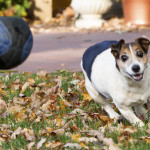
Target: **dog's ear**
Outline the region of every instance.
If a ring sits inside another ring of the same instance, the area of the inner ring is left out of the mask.
[[[136,43],[137,41],[138,43],[144,51],[146,54],[148,52],[149,44],[150,46],[150,41],[147,39],[142,37],[140,38],[135,39]]]
[[[125,43],[125,42],[122,38],[117,44],[113,44],[110,46],[111,50],[111,52],[116,59],[119,59],[120,51],[122,47]]]

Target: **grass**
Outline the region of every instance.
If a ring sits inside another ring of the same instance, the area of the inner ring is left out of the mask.
[[[5,74],[0,77],[0,98],[6,102],[8,107],[5,113],[1,114],[0,119],[0,147],[3,149],[37,149],[38,144],[42,139],[46,139],[41,145],[39,149],[64,149],[65,144],[69,143],[76,144],[82,149],[103,149],[109,149],[110,145],[102,140],[99,141],[96,135],[84,132],[93,130],[101,132],[106,140],[112,139],[114,143],[115,148],[126,150],[146,150],[150,149],[150,124],[146,123],[145,128],[133,127],[126,120],[121,123],[113,123],[102,109],[100,105],[96,103],[86,95],[88,95],[84,86],[84,78],[81,72],[74,73],[63,70],[56,73],[47,74],[41,73],[18,73],[4,72]],[[21,97],[22,88],[27,82],[29,83]],[[98,143],[92,141],[88,141],[89,137],[98,140]],[[12,138],[13,135],[20,126],[21,130]],[[84,141],[80,142],[80,137],[85,137]],[[77,147],[68,146],[70,147],[67,149],[76,149]],[[80,110],[82,112],[73,112],[76,110]],[[31,142],[35,143],[29,148]],[[131,130],[126,131],[127,127]],[[72,81],[76,81],[76,83],[72,83]]]

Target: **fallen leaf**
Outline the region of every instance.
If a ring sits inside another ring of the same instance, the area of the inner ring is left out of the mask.
[[[100,143],[99,142],[97,138],[91,137],[82,137],[78,139],[80,142],[85,142],[87,144],[91,143],[96,144]]]
[[[62,129],[58,129],[53,131],[51,134],[55,136],[56,135],[63,135],[65,131],[63,128]]]
[[[30,85],[33,84],[35,84],[35,80],[31,78],[28,78],[28,81]]]
[[[46,138],[42,138],[37,144],[37,149],[40,149],[45,142],[46,142]]]
[[[98,114],[99,117],[101,121],[105,124],[108,122],[113,122],[115,120],[110,118],[107,116],[103,116],[105,115]]]
[[[84,93],[82,94],[83,96],[83,100],[86,100],[91,101],[92,99],[92,98],[88,93]]]
[[[4,100],[0,100],[0,114],[4,113],[7,109],[7,105],[5,101]]]
[[[35,145],[35,142],[32,142],[28,144],[27,147],[28,150],[31,150],[34,145]]]
[[[11,136],[11,139],[16,139],[17,135],[21,134],[21,132],[22,128],[20,127],[18,127],[13,133]]]
[[[77,149],[81,149],[81,146],[77,143],[68,143],[64,145],[64,148]]]
[[[43,104],[41,108],[42,110],[42,111],[46,112],[50,110],[50,108],[51,104],[55,102],[55,100],[48,100],[47,102]]]
[[[84,111],[78,108],[69,113],[69,115],[75,115],[80,114],[81,115],[85,115],[87,113],[84,113]]]
[[[25,82],[23,86],[22,85],[21,93],[23,94],[30,85],[29,82]]]
[[[31,141],[35,141],[36,138],[34,134],[33,130],[25,128],[20,132],[24,135],[24,136],[26,140]]]
[[[119,146],[114,145],[110,145],[108,150],[121,150],[119,147]]]
[[[103,141],[103,143],[109,146],[112,145],[114,145],[113,139],[111,138],[104,138]]]
[[[81,81],[77,79],[78,80],[72,80],[70,83],[74,85],[76,85]]]
[[[0,137],[0,146],[2,146],[2,142],[3,143],[6,141],[4,139]]]
[[[57,148],[63,145],[62,144],[59,140],[55,140],[57,141],[48,142],[45,144],[46,148],[51,148],[52,149]]]
[[[145,141],[148,143],[150,143],[150,137],[145,137]]]
[[[65,124],[62,128],[65,129],[67,129],[72,121],[71,120]]]
[[[45,77],[47,74],[48,73],[44,70],[42,70],[36,74],[39,76]]]
[[[20,79],[15,79],[17,80],[13,81],[13,84],[19,84],[20,83]]]
[[[82,133],[85,133],[91,136],[97,137],[95,136],[100,136],[104,137],[104,135],[101,131],[95,130],[84,130],[86,131],[82,131]]]
[[[133,130],[130,128],[125,128],[124,131],[127,132],[132,133],[130,134],[135,133],[135,130]],[[137,130],[136,131],[137,133]]]
[[[61,127],[64,126],[64,122],[57,116],[54,118],[57,118],[53,121],[55,122],[57,127]]]
[[[71,137],[72,140],[78,142],[79,140],[80,137],[81,139],[81,134],[79,133],[77,134],[72,134]]]

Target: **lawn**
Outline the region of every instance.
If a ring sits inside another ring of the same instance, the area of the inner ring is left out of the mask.
[[[69,72],[65,70],[61,70],[56,73],[49,74],[44,71],[37,73],[21,73],[5,72],[1,75],[0,80],[0,145],[1,149],[11,149],[15,150],[20,149],[54,149],[73,150],[77,149],[90,150],[121,150],[119,149],[128,150],[150,150],[150,123],[146,122],[144,128],[134,127],[124,119],[120,122],[116,122],[108,117],[105,111],[101,109],[100,105],[94,102],[87,92],[84,85],[84,78],[82,72]],[[114,105],[113,106],[116,112],[118,111]]]

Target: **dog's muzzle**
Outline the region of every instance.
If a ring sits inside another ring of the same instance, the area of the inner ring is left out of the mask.
[[[140,74],[140,73],[132,75],[126,72],[133,80],[137,81],[141,81],[143,78],[143,73]]]

